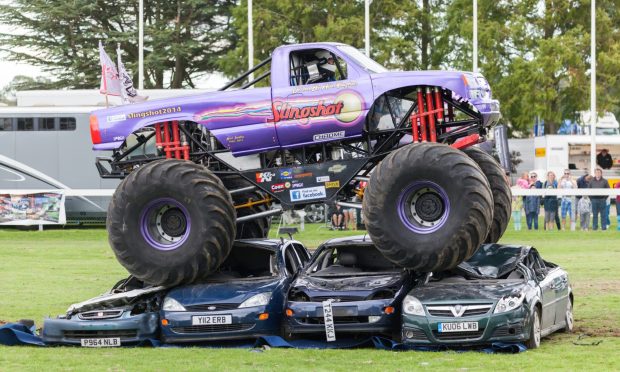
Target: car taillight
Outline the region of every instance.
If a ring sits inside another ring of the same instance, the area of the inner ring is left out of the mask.
[[[99,126],[97,117],[93,114],[91,115],[90,116],[90,125],[91,139],[93,144],[100,144],[101,142],[101,135],[99,130]]]

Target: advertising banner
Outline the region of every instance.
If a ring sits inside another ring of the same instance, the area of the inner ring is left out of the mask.
[[[0,194],[0,225],[41,225],[66,224],[65,203],[65,198],[64,194],[56,192],[44,192],[28,194]]]

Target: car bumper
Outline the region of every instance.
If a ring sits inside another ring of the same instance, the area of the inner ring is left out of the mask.
[[[415,316],[406,314],[402,315],[402,339],[404,344],[421,345],[483,345],[495,342],[521,342],[529,339],[530,319],[529,311],[522,306],[520,308],[509,312],[498,314],[488,314],[481,316],[474,316],[458,318],[448,317]],[[478,331],[468,332],[450,332],[442,333],[438,332],[439,323],[452,323],[455,322],[478,322]]]
[[[157,338],[158,332],[159,315],[156,313],[145,313],[132,316],[128,310],[120,316],[122,317],[102,320],[80,320],[77,316],[72,319],[45,319],[42,334],[42,338],[46,343],[55,344],[60,344],[81,345],[81,339],[92,338],[114,338],[119,337],[122,345],[135,344],[145,340]]]
[[[219,340],[251,339],[267,335],[275,335],[279,334],[282,313],[268,312],[265,306],[256,307],[218,311],[200,312],[193,312],[161,311],[161,318],[167,320],[168,324],[162,326],[161,336],[163,341],[169,343],[192,342],[199,342]],[[219,325],[192,325],[192,317],[206,315],[232,315],[232,323]],[[267,312],[270,316],[265,320],[259,320],[259,315]]]
[[[391,306],[392,300],[370,300],[368,301],[361,301],[337,303],[333,301],[332,306],[334,317],[334,323],[336,334],[341,333],[375,333],[390,334],[397,330],[398,315],[394,314],[387,314],[383,311],[386,307]],[[285,332],[288,334],[324,334],[325,330],[323,310],[323,306],[321,302],[288,302],[287,309],[293,310],[293,315],[286,318],[285,325]],[[373,322],[369,322],[369,316],[379,317],[379,319]]]

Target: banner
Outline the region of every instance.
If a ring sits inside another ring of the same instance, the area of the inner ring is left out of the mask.
[[[117,49],[117,53],[118,71],[120,80],[121,90],[120,90],[123,103],[129,103],[140,102],[145,101],[148,97],[144,96],[140,96],[134,87],[132,79],[129,73],[122,62],[121,55],[120,44]]]
[[[56,192],[44,192],[32,194],[0,194],[0,225],[41,225],[66,224],[65,202],[65,198],[64,194]]]
[[[115,65],[105,51],[101,42],[99,42],[99,47],[100,63],[102,71],[101,81],[100,88],[100,93],[110,95],[117,96],[121,96],[121,89],[118,72]]]

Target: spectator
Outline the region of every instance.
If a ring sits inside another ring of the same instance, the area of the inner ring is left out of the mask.
[[[558,200],[557,196],[553,195],[545,196],[543,202],[545,214],[544,221],[546,230],[551,231],[555,222],[555,218],[557,213],[558,207]],[[555,179],[555,173],[550,170],[547,174],[547,179],[545,182],[543,187],[546,189],[557,189],[557,182]]]
[[[605,212],[606,206],[606,196],[592,196],[591,199],[592,204],[593,222],[593,231],[598,229],[599,214],[601,219],[601,226],[602,230],[606,230]],[[592,189],[609,188],[608,181],[602,177],[602,169],[598,167],[595,171],[595,176],[590,182],[588,187]]]
[[[575,218],[572,212],[573,203],[574,197],[570,196],[561,196],[561,207],[562,229],[566,230],[566,216],[569,215],[571,230],[575,230]],[[560,179],[559,186],[560,189],[573,189],[577,188],[576,182],[572,178],[569,169],[565,169],[562,178]]]
[[[580,189],[584,189],[589,188],[589,183],[592,177],[590,176],[588,171],[586,170],[584,175],[578,178],[577,181],[577,187]]]
[[[533,184],[535,185],[535,188],[540,189],[541,189],[543,185],[541,181],[538,180],[537,175],[535,172],[531,172],[530,175],[530,185]]]
[[[344,213],[340,205],[334,203],[331,207],[332,207],[332,210],[330,214],[331,216],[331,228],[334,230],[345,230],[344,219],[345,218]]]
[[[597,164],[599,166],[603,169],[611,169],[611,168],[613,164],[613,160],[607,149],[602,149],[600,153],[598,154],[596,158]]]
[[[525,197],[524,209],[526,216],[526,223],[527,221],[528,230],[531,230],[533,225],[535,230],[538,230],[538,214],[539,216],[541,197],[538,195],[529,195]],[[535,189],[537,188],[535,183],[530,184],[530,189]]]
[[[513,196],[512,199],[512,217],[515,231],[520,231],[521,229],[521,222],[522,212],[521,214],[524,204],[524,198],[520,196]]]
[[[351,229],[356,230],[356,226],[357,222],[356,217],[356,212],[354,208],[345,208],[343,211],[344,215],[344,219],[345,229],[347,230]]]
[[[522,189],[526,189],[529,188],[528,174],[527,172],[523,172],[521,176],[516,182],[516,186],[517,186]]]
[[[589,197],[587,195],[582,197],[579,201],[577,206],[580,219],[580,225],[582,231],[589,231],[590,218],[592,207]]]

